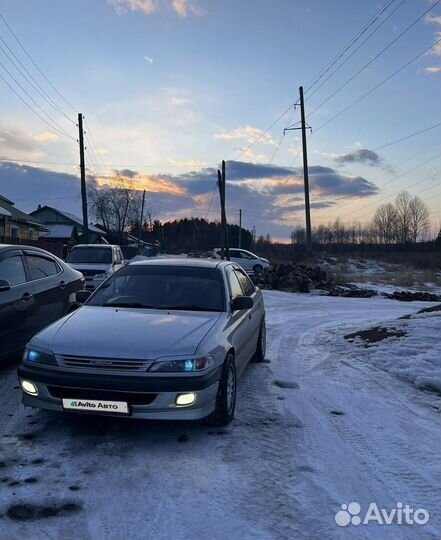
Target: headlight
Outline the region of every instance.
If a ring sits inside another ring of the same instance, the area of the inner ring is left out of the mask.
[[[49,352],[45,352],[31,348],[26,348],[24,353],[23,360],[27,362],[37,364],[58,365],[53,354]]]
[[[206,370],[214,365],[214,359],[209,356],[204,357],[173,360],[158,360],[150,367],[150,371],[163,372],[194,372]]]

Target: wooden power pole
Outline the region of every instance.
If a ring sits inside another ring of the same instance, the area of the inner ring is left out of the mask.
[[[242,209],[239,209],[239,234],[238,243],[238,247],[241,248],[241,240],[242,222]]]
[[[83,126],[83,117],[82,113],[78,113],[79,142],[80,154],[80,161],[81,195],[82,202],[83,232],[84,243],[89,243],[88,215],[87,201],[86,180],[85,168],[84,149]]]
[[[311,225],[310,208],[309,185],[307,150],[306,131],[306,127],[304,105],[303,86],[300,86],[299,90],[300,96],[301,124],[302,139],[303,161],[304,183],[305,205],[306,231],[306,243],[308,252],[312,252],[312,238]]]
[[[145,190],[143,190],[143,195],[141,209],[140,221],[138,233],[137,252],[138,256],[139,255],[141,239],[141,234],[143,218],[144,213],[145,197]]]
[[[305,207],[306,235],[306,245],[308,253],[312,252],[312,235],[311,228],[310,205],[309,184],[308,165],[307,150],[306,129],[311,127],[306,125],[305,116],[304,103],[303,86],[299,86],[299,91],[300,97],[299,101],[301,114],[301,127],[294,127],[294,126],[285,128],[284,132],[294,130],[301,130],[302,134],[302,145],[303,161],[304,183]]]
[[[221,255],[222,259],[227,258],[225,259],[230,260],[229,253],[229,249],[228,230],[226,217],[225,202],[225,162],[223,159],[222,164],[222,171],[218,170],[218,184],[220,197],[221,211]]]

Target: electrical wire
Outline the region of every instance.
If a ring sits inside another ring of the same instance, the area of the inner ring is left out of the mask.
[[[441,37],[434,43],[428,47],[420,53],[380,82],[349,105],[344,108],[332,117],[315,129],[314,133],[316,133],[321,129],[330,123],[337,118],[342,114],[354,106],[376,90],[415,61],[424,55],[429,51],[434,48],[437,44],[441,42]]]
[[[336,90],[317,106],[307,117],[310,117],[333,97],[337,94],[344,88],[353,80],[358,76],[369,66],[382,55],[394,44],[402,37],[422,19],[439,4],[441,0],[436,0],[429,8],[409,25],[399,34],[390,42],[378,53],[372,58],[360,69]]]
[[[322,82],[313,92],[308,95],[305,101],[307,101],[318,91],[322,88],[324,84],[338,72],[356,53],[376,32],[383,26],[407,0],[402,0],[398,6],[382,20],[378,26],[368,35],[356,49],[352,51],[350,55],[345,58],[343,62],[336,67]]]
[[[32,63],[46,81],[63,101],[76,113],[77,109],[64,97],[46,76],[40,68],[36,62],[31,56],[19,39],[10,26],[3,15],[0,12],[0,17],[21,48]]]

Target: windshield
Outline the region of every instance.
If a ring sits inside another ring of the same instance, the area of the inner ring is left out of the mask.
[[[73,249],[66,259],[66,262],[71,263],[89,263],[110,264],[112,261],[112,257],[111,248],[103,247],[98,247],[94,248],[88,247],[79,247]]]
[[[87,303],[88,305],[110,307],[126,307],[160,309],[176,309],[196,311],[224,311],[224,294],[222,274],[217,268],[207,268],[167,266],[130,265],[125,267],[115,274],[100,288],[96,292]]]

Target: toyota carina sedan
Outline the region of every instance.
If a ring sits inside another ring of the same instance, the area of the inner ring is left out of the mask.
[[[234,416],[236,397],[236,382],[251,359],[263,361],[266,345],[265,314],[262,294],[239,265],[226,261],[164,259],[133,263],[122,268],[105,281],[86,301],[85,305],[38,333],[28,344],[18,372],[25,405],[58,411],[108,414],[150,419],[205,419],[213,425],[227,425]]]

